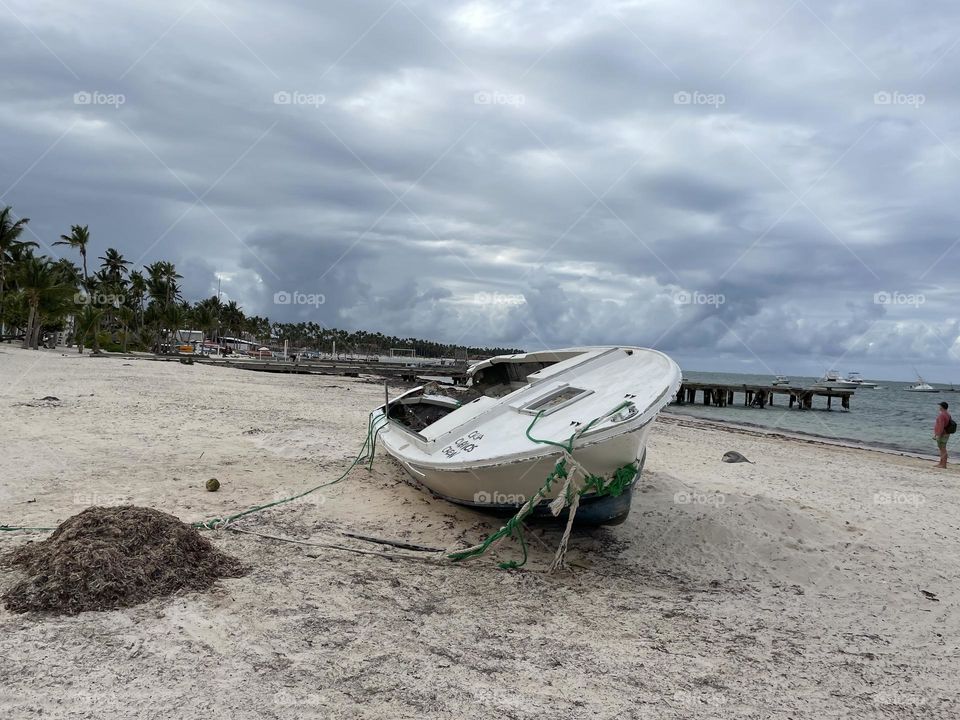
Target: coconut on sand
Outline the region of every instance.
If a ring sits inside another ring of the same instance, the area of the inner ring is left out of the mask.
[[[239,561],[220,552],[195,529],[172,515],[145,507],[121,506],[117,507],[92,507],[64,521],[47,539],[18,548],[0,559],[3,563],[24,570],[28,576],[12,587],[3,597],[5,606],[13,612],[42,611],[69,614],[92,610],[104,610],[130,606],[183,590],[207,590],[218,578],[239,577],[247,571]]]

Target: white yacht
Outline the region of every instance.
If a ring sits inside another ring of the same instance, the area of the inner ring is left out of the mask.
[[[834,370],[828,370],[822,378],[812,386],[816,388],[831,389],[855,389],[861,386],[854,382],[840,378],[840,374]]]
[[[911,392],[937,393],[939,390],[933,386],[925,382],[923,378],[918,375],[917,382],[908,388],[906,389]]]
[[[850,372],[844,381],[854,383],[856,387],[861,388],[878,389],[878,384],[864,380],[859,372]]]

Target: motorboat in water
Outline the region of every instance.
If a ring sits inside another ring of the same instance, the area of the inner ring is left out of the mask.
[[[840,374],[834,370],[828,370],[822,378],[813,385],[814,388],[831,389],[855,389],[860,386],[856,383],[845,379],[840,378]]]
[[[534,512],[544,515],[550,501],[562,490],[559,484],[544,492],[545,481],[570,447],[569,456],[593,477],[611,478],[629,468],[630,483],[615,495],[582,492],[575,521],[593,524],[616,524],[627,518],[634,486],[644,463],[648,435],[658,412],[674,398],[681,382],[680,368],[662,352],[638,347],[618,346],[573,348],[494,357],[475,364],[467,372],[469,389],[477,396],[464,402],[417,387],[387,401],[371,415],[383,447],[419,485],[454,503],[509,515],[541,493]]]
[[[773,381],[772,385],[776,387],[783,387],[790,386],[791,382],[789,378],[785,376],[781,375],[777,375]]]
[[[936,393],[940,390],[925,382],[923,378],[918,375],[917,382],[908,388],[907,391],[912,392]]]
[[[844,382],[854,383],[856,387],[861,388],[876,389],[880,386],[876,383],[864,380],[859,372],[850,372]]]

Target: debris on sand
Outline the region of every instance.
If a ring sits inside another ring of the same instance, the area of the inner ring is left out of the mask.
[[[215,492],[219,490],[221,486],[220,481],[216,478],[211,478],[206,481],[205,487],[207,491],[211,492]]]
[[[59,398],[55,396],[46,396],[34,399],[30,401],[15,403],[14,406],[29,407],[59,407],[61,402]]]
[[[28,577],[12,587],[3,597],[5,606],[13,612],[46,611],[63,614],[127,607],[183,590],[207,590],[219,578],[241,577],[247,569],[237,560],[220,552],[194,528],[171,515],[153,509],[134,506],[92,507],[66,520],[47,539],[15,549],[0,559],[2,564],[24,570]]]

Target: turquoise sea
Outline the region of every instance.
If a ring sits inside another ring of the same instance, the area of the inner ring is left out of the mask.
[[[949,402],[952,412],[960,413],[960,392],[950,391],[950,386],[935,386],[942,390],[938,393],[913,393],[906,390],[912,383],[866,379],[880,384],[878,389],[857,389],[851,400],[851,411],[840,410],[838,399],[834,399],[834,409],[826,411],[826,398],[814,398],[814,410],[789,410],[787,396],[777,396],[775,405],[762,410],[742,407],[742,394],[736,395],[736,404],[723,408],[699,405],[670,405],[667,409],[670,413],[691,415],[708,419],[762,427],[838,440],[851,441],[887,449],[936,455],[936,447],[932,440],[933,424],[941,401]],[[684,378],[693,381],[713,382],[733,384],[773,384],[772,376],[684,371]],[[819,378],[790,376],[792,386],[809,386]]]

